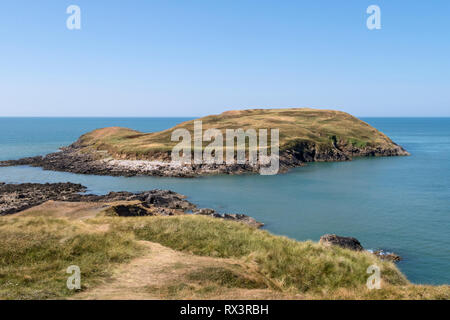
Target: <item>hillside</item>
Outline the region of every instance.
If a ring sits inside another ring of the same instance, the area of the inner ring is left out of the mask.
[[[228,111],[218,115],[213,115],[181,123],[174,127],[160,132],[148,133],[142,133],[131,129],[116,127],[104,128],[93,131],[82,136],[74,146],[82,148],[91,148],[102,151],[107,151],[111,156],[119,158],[146,159],[151,159],[155,156],[170,152],[177,142],[171,141],[171,134],[175,129],[184,128],[193,133],[195,120],[202,120],[203,130],[214,128],[221,130],[224,135],[226,129],[280,129],[280,151],[301,151],[300,147],[314,146],[316,150],[331,150],[336,149],[337,153],[342,153],[349,157],[361,155],[399,155],[406,154],[385,135],[366,123],[344,112],[303,108],[292,108],[290,109],[259,109],[236,111]],[[208,145],[204,141],[204,146]]]
[[[193,215],[173,216],[120,217],[107,215],[102,204],[92,203],[49,202],[13,215],[0,217],[0,299],[54,299],[63,298],[86,299],[306,299],[450,299],[450,286],[423,286],[410,284],[393,263],[380,260],[370,253],[352,251],[334,246],[328,247],[310,241],[300,242],[274,235],[241,223]],[[370,290],[366,288],[367,267],[375,263],[381,268],[382,286],[380,290]],[[66,270],[69,265],[78,265],[81,270],[81,291],[71,291],[66,288],[67,275]]]

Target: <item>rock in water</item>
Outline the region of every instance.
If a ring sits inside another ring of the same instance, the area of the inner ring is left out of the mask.
[[[400,256],[394,253],[390,252],[386,252],[383,250],[378,250],[374,252],[373,252],[376,256],[383,260],[385,260],[395,262],[401,261],[402,259]]]
[[[363,247],[361,244],[356,238],[350,237],[344,237],[333,234],[324,234],[320,239],[319,243],[327,246],[336,245],[340,247],[357,251],[361,251],[365,249]]]
[[[223,219],[228,220],[230,220],[244,223],[252,227],[256,228],[260,228],[264,226],[264,224],[258,221],[253,218],[243,214],[226,214],[222,215]]]
[[[327,246],[336,245],[340,247],[356,251],[363,251],[364,249],[360,242],[356,238],[350,237],[344,237],[333,234],[324,234],[320,239],[319,243]],[[382,260],[390,261],[395,262],[402,260],[400,256],[394,253],[390,252],[386,252],[383,250],[378,250],[374,252],[371,250],[367,250]]]
[[[206,208],[202,208],[194,211],[194,214],[210,216],[216,218],[220,218],[226,220],[230,220],[243,223],[255,228],[260,228],[264,226],[264,224],[256,220],[255,219],[244,214],[226,214],[228,213],[223,214],[217,213],[214,209]]]

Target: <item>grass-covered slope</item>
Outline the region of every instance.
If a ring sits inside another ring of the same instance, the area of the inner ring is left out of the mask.
[[[197,119],[202,121],[203,129],[215,128],[221,130],[225,137],[225,129],[269,129],[279,129],[280,143],[280,152],[295,152],[301,161],[313,161],[341,159],[336,153],[341,153],[346,156],[385,155],[407,155],[405,151],[390,140],[386,135],[364,122],[344,112],[328,110],[320,110],[305,108],[292,108],[288,109],[259,109],[236,111],[230,111]],[[149,133],[143,133],[126,128],[114,127],[99,129],[84,135],[73,145],[86,151],[92,150],[103,151],[116,158],[125,159],[152,159],[156,158],[167,159],[172,149],[178,142],[171,141],[171,135],[174,129],[185,128],[189,130],[193,140],[194,120],[181,123],[170,129],[159,132]],[[205,147],[209,142],[204,142]]]
[[[99,214],[95,217],[79,219],[67,218],[64,214],[47,217],[43,212],[30,209],[26,214],[0,218],[0,299],[41,299],[70,297],[99,299],[111,297],[126,299],[139,298],[239,298],[318,298],[322,299],[361,298],[367,299],[378,298],[386,299],[409,298],[450,299],[450,290],[448,286],[435,287],[411,285],[393,263],[380,261],[374,255],[364,252],[356,252],[336,247],[327,247],[309,241],[301,242],[278,236],[237,223],[199,216],[145,217],[134,218],[110,217]],[[80,265],[82,280],[82,292],[73,292],[66,288],[67,275],[66,270],[69,265]],[[367,267],[375,263],[381,268],[382,290],[370,290],[366,289]]]

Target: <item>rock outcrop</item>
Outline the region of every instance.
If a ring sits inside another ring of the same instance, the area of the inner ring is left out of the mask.
[[[324,234],[320,239],[319,243],[324,245],[327,246],[336,245],[340,247],[357,251],[360,251],[365,250],[364,249],[361,244],[356,238],[350,237],[344,237],[333,234]]]
[[[74,197],[78,196],[78,193],[86,190],[85,186],[67,182],[69,183],[54,183],[38,184],[34,183],[14,184],[10,184],[0,183],[0,215],[12,214],[41,204],[49,200],[59,200],[66,201]]]
[[[264,224],[255,220],[254,218],[247,216],[243,214],[226,214],[228,213],[223,214],[217,213],[215,210],[207,208],[202,208],[204,209],[199,209],[194,212],[194,214],[205,215],[210,216],[215,218],[219,218],[227,220],[237,221],[238,222],[242,222],[253,227],[258,228],[259,228],[265,225]]]
[[[0,216],[19,212],[41,204],[50,200],[58,201],[81,202],[96,202],[113,203],[107,210],[107,214],[119,216],[150,216],[155,215],[162,216],[167,216],[189,214],[197,214],[206,215],[217,218],[241,222],[256,228],[261,228],[263,224],[250,217],[243,214],[221,214],[212,209],[202,209],[187,200],[185,196],[169,190],[161,190],[157,189],[138,193],[124,192],[111,192],[105,195],[84,194],[80,193],[85,191],[87,188],[79,184],[68,183],[58,183],[36,184],[32,183],[18,184],[10,184],[0,183]]]
[[[396,262],[401,261],[402,259],[400,256],[392,252],[387,252],[383,250],[378,250],[372,253],[382,260],[384,260]]]
[[[339,236],[334,234],[325,234],[320,238],[319,243],[325,246],[335,245],[343,248],[352,250],[357,251],[363,251],[364,249],[360,242],[356,238]],[[366,250],[372,253],[379,258],[383,260],[397,262],[403,259],[397,254],[391,252],[387,252],[383,250],[371,251],[373,250]]]

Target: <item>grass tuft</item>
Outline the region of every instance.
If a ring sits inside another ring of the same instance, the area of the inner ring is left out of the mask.
[[[192,272],[188,274],[187,278],[190,280],[197,281],[201,283],[210,282],[218,285],[222,287],[231,288],[261,289],[267,288],[267,286],[264,282],[255,280],[245,276],[241,274],[236,271],[232,270],[222,267],[205,267],[203,268]]]

